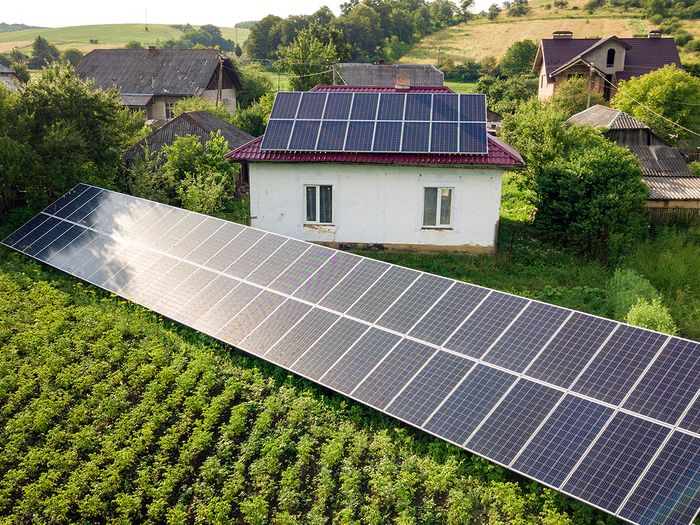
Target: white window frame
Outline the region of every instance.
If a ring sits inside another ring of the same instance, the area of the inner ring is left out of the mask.
[[[421,201],[421,224],[423,229],[453,229],[454,204],[454,198],[455,188],[452,186],[441,186],[427,185],[422,188]],[[425,194],[427,189],[436,189],[437,196],[435,225],[427,225],[424,223],[425,215]],[[449,224],[442,224],[439,222],[441,215],[441,211],[442,203],[440,195],[442,190],[450,190],[450,219]]]
[[[335,194],[333,184],[325,183],[311,183],[303,185],[303,224],[326,225],[330,226],[334,225],[334,206]],[[321,210],[321,186],[327,186],[331,188],[331,222],[320,222]],[[315,211],[316,221],[308,220],[306,212],[307,210],[307,188],[316,188],[316,209]]]

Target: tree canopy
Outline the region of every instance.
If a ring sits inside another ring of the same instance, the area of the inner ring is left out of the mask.
[[[332,84],[332,66],[337,60],[336,50],[332,43],[323,43],[308,30],[304,30],[299,33],[295,41],[290,45],[281,47],[278,51],[278,60],[274,63],[278,69],[290,75],[290,85],[293,90],[307,90],[319,84]]]
[[[37,36],[32,45],[32,56],[29,62],[29,67],[33,69],[39,69],[47,65],[60,60],[60,52],[56,46],[48,42],[48,40],[40,36]]]
[[[502,74],[509,76],[513,76],[518,74],[531,72],[532,68],[538,48],[537,43],[529,39],[525,39],[514,43],[508,48],[500,60],[499,64]]]

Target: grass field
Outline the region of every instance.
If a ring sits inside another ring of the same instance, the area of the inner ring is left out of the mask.
[[[516,41],[527,39],[538,41],[543,38],[549,38],[554,30],[568,30],[574,32],[574,37],[587,38],[599,38],[614,34],[621,37],[645,36],[654,25],[637,12],[616,12],[608,8],[599,10],[590,15],[580,7],[586,2],[575,0],[571,1],[566,9],[545,9],[544,5],[551,2],[542,0],[534,0],[530,2],[532,9],[526,17],[510,17],[503,13],[494,21],[478,19],[442,30],[424,38],[411,49],[400,61],[437,64],[439,59],[449,58],[460,64],[466,57],[478,60],[488,57],[500,58],[507,48]],[[692,34],[700,38],[700,21],[684,21],[683,26]],[[681,48],[681,58],[697,60],[699,56],[686,53]]]
[[[181,36],[182,32],[168,25],[149,24],[147,32],[143,24],[113,24],[111,25],[97,25],[77,26],[58,28],[40,28],[11,32],[0,33],[0,52],[7,52],[15,48],[25,51],[29,50],[34,39],[39,35],[45,38],[62,50],[69,48],[76,48],[84,52],[99,48],[111,48],[122,47],[131,40],[139,41],[144,45],[155,44],[157,40],[177,39]],[[249,29],[221,28],[223,36],[235,40],[236,34],[242,45],[249,33]],[[90,43],[90,40],[97,40],[98,44]]]

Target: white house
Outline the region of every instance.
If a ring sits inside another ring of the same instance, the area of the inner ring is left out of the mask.
[[[478,154],[440,153],[398,153],[330,151],[270,151],[262,148],[263,136],[254,140],[227,154],[229,160],[247,163],[249,172],[251,223],[255,227],[309,241],[335,246],[381,246],[386,248],[465,251],[479,253],[492,253],[496,242],[503,171],[525,166],[519,154],[505,143],[488,135],[488,153]],[[411,88],[411,92],[427,92],[452,93],[449,88]],[[314,91],[349,92],[350,86],[318,87]],[[371,90],[383,93],[397,92],[394,88],[376,88]],[[361,92],[369,92],[365,85]]]

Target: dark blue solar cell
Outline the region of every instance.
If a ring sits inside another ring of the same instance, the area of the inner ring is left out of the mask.
[[[620,512],[622,517],[642,525],[659,525],[675,523],[687,524],[692,522],[700,506],[700,439],[692,436],[675,432]]]
[[[353,97],[353,93],[328,93],[327,101],[323,118],[326,119],[333,119],[348,120]]]
[[[431,121],[431,103],[432,95],[425,93],[410,93],[406,95],[405,120]]]
[[[296,118],[299,119],[320,119],[324,112],[324,105],[325,107],[327,93],[319,92],[307,92],[302,94],[301,100]]]
[[[320,151],[342,151],[343,149],[348,125],[348,121],[323,121],[321,125],[321,129],[316,150]]]
[[[26,250],[46,236],[53,238],[50,233],[57,225],[63,222],[53,217],[48,217],[46,221],[38,223],[35,228],[28,232],[15,242],[14,247],[17,250],[22,251]]]
[[[571,477],[563,486],[563,490],[612,513],[616,511],[655,453],[670,431],[670,429],[622,412],[615,415]]]
[[[348,128],[347,137],[345,147],[345,151],[371,151],[372,147],[374,128],[375,122],[357,121],[350,121]]]
[[[513,462],[512,467],[527,475],[553,486],[557,487],[566,479],[567,475],[576,464],[605,423],[611,416],[613,409],[579,397],[567,396],[542,426],[527,446]]]
[[[695,402],[691,407],[687,414],[684,417],[680,425],[681,427],[692,431],[700,434],[700,398],[695,401]]]
[[[379,105],[378,120],[402,120],[403,118],[405,98],[405,94],[387,93],[381,94]]]
[[[376,119],[379,94],[377,93],[355,93],[351,113],[351,120],[374,120]]]
[[[431,144],[430,151],[438,153],[458,153],[458,123],[438,122],[432,123]]]
[[[479,94],[460,94],[460,121],[465,122],[486,122],[486,100],[485,95]]]
[[[460,123],[460,130],[459,139],[460,143],[459,150],[462,153],[468,153],[483,154],[487,153],[487,135],[485,123]]]
[[[59,210],[54,213],[57,217],[66,218],[84,206],[102,192],[101,189],[94,187],[88,187],[86,190],[64,206]],[[78,217],[78,220],[85,215]]]
[[[376,129],[373,150],[383,152],[396,152],[400,151],[402,124],[401,122],[383,122],[381,121],[376,123]]]
[[[43,212],[50,214],[54,214],[63,207],[84,192],[90,187],[83,184],[79,184],[65,194],[60,197],[46,208]]]
[[[12,246],[39,226],[48,220],[50,216],[43,214],[39,214],[31,219],[30,221],[24,224],[2,241],[6,246]]]
[[[432,121],[450,121],[454,122],[458,121],[458,115],[459,95],[453,94],[435,94],[433,98],[433,106]]]
[[[270,120],[267,125],[261,147],[262,150],[283,150],[287,149],[294,121],[290,120]]]
[[[279,92],[276,96],[270,118],[273,119],[295,119],[301,96],[301,93],[297,92]]]
[[[404,122],[403,137],[401,151],[408,152],[428,152],[429,148],[430,130],[430,122]]]
[[[309,121],[297,120],[294,126],[291,140],[289,146],[289,150],[315,150],[321,121]]]

